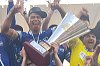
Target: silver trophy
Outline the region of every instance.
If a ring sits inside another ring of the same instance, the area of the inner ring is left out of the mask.
[[[90,31],[88,27],[88,23],[80,20],[72,13],[70,12],[68,12],[62,20],[60,24],[58,26],[54,32],[48,40],[49,41],[43,42],[38,43],[40,44],[36,43],[33,39],[33,41],[29,43],[30,42],[26,42],[24,46],[27,53],[29,57],[32,61],[33,62],[38,66],[48,66],[49,62],[49,52],[47,51],[49,51],[51,47],[51,43],[54,42],[56,42],[60,44],[60,45],[65,43],[70,40],[72,40],[72,39],[80,36]]]

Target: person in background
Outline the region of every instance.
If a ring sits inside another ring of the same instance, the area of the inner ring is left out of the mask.
[[[95,29],[91,30],[92,31],[87,34],[81,37],[81,39],[86,48],[87,52],[88,52],[87,55],[87,56],[92,58],[92,60],[90,64],[92,66],[96,66],[100,65],[100,56],[98,48],[99,46],[98,44],[96,48],[94,48],[96,44],[96,36],[94,30]]]
[[[95,43],[96,45],[96,38],[95,33],[92,32],[93,30],[92,31],[83,36],[82,41],[78,38],[77,38],[73,40],[68,43],[69,47],[71,50],[70,64],[70,66],[79,66],[77,65],[81,66],[84,66],[84,61],[85,63],[86,56],[92,56],[94,52],[94,48],[93,50]],[[87,19],[82,19],[84,20],[80,19],[84,22],[86,22],[86,20],[88,24],[90,24],[89,19],[89,18],[85,18]],[[87,11],[83,9],[84,12],[82,13],[86,15],[86,17],[88,16],[85,14],[89,13]],[[81,12],[80,11],[80,13],[81,13]],[[75,59],[76,59],[76,60],[75,61]]]
[[[10,60],[9,63],[10,66],[20,66],[21,64],[21,62],[20,51],[23,45],[23,42],[28,41],[30,39],[26,33],[24,31],[23,33],[23,28],[22,27],[18,25],[14,25],[12,28],[11,25],[13,21],[12,22],[13,18],[14,20],[15,14],[14,14],[17,10],[14,11],[14,6],[11,8],[12,7],[10,7],[13,2],[13,0],[9,0],[9,3],[8,8],[10,8],[12,9],[8,9],[10,10],[8,14],[6,19],[5,20],[1,30],[2,33],[6,35],[8,39],[5,41],[7,42],[5,46],[5,51],[7,52],[9,60]],[[21,2],[18,0],[17,0],[17,4],[16,4],[17,6],[19,1],[21,4],[21,9],[23,4],[21,3],[23,2]]]
[[[26,58],[27,60],[27,55],[24,49],[24,46],[20,52],[20,54],[23,58],[21,66],[29,66],[27,65],[27,61]]]
[[[21,64],[21,60],[20,51],[23,45],[19,42],[15,41],[17,42],[12,42],[12,39],[10,43],[10,44],[7,45],[5,49],[8,54],[10,61],[10,65],[12,65],[12,66],[16,64],[16,65],[19,64],[20,65]],[[20,36],[20,38],[17,38],[21,40],[22,36],[21,32],[23,32],[23,28],[19,25],[16,25],[15,14],[14,16],[11,24],[11,28],[14,29],[19,32]],[[14,5],[14,1],[13,0],[9,0],[8,2],[7,13],[8,14],[13,7]],[[8,49],[11,48],[13,49]]]
[[[5,45],[7,44],[6,40],[7,38],[4,34],[0,33],[0,66],[10,66],[9,63],[10,60],[9,59],[7,52],[5,50]]]
[[[97,45],[96,49],[94,49],[94,47],[96,43],[96,37],[94,33],[92,32],[93,30],[92,31],[82,36],[82,40],[81,42],[78,38],[70,41],[69,43],[71,43],[68,45],[74,45],[73,47],[75,49],[71,51],[72,53],[70,54],[75,54],[73,55],[75,56],[71,56],[70,65],[73,65],[71,64],[72,62],[72,57],[73,57],[73,60],[74,62],[73,61],[74,66],[99,66],[100,64],[100,53],[99,55],[100,51],[100,45]],[[54,50],[54,56],[56,61],[56,65],[59,66],[63,66],[63,65],[60,60],[57,54],[58,50],[57,51],[57,47],[59,47],[57,43],[53,43],[52,46]],[[82,50],[77,50],[78,48],[78,47]],[[76,45],[75,47],[75,43]],[[74,59],[76,60],[74,61],[74,60]],[[75,58],[76,58],[78,59],[76,59]]]
[[[52,25],[50,25],[49,28],[53,30],[53,33],[55,31],[58,25],[54,24]]]

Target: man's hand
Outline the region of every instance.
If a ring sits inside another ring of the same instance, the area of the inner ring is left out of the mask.
[[[86,66],[98,66],[98,56],[100,52],[100,43],[98,46],[97,44],[95,51],[94,50],[94,55],[92,56],[87,56],[84,64]]]
[[[21,10],[20,8],[20,12],[23,16],[24,8],[24,0],[20,0]]]
[[[48,2],[48,6],[53,12],[55,10],[54,5],[54,3],[49,3],[51,2],[47,1]]]
[[[80,19],[80,16],[85,15],[89,14],[88,13],[87,9],[83,8],[82,9],[79,13],[78,16]]]
[[[16,13],[21,12],[21,11],[23,7],[23,6],[22,2],[23,4],[22,0],[17,0],[17,1],[13,8],[14,8],[14,13]]]
[[[59,4],[60,0],[54,0],[53,3],[51,3],[48,1],[47,0],[49,8],[51,8],[52,11],[53,9],[53,11],[59,8],[61,6]]]
[[[59,3],[61,1],[59,0],[54,0],[54,3]]]
[[[26,53],[24,48],[24,46],[20,52],[20,54],[23,58],[21,66],[27,66],[27,61],[26,63],[27,58]]]
[[[27,56],[25,51],[24,46],[20,52],[20,55],[24,58],[22,59],[26,59]]]
[[[100,45],[99,43],[96,47],[96,53],[99,54],[100,52]]]
[[[58,53],[59,44],[58,44],[55,42],[54,41],[51,45],[52,50],[53,48],[53,53],[56,54]]]
[[[84,66],[90,66],[91,63],[93,58],[91,57],[93,56],[86,56],[86,58],[84,62]]]
[[[88,10],[84,8],[82,8],[82,10],[78,13],[77,17],[81,19],[82,20],[87,21],[85,20],[89,21],[89,19]]]

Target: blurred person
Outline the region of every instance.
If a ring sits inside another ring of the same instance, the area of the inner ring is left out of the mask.
[[[23,60],[21,66],[28,66],[27,63],[27,55],[24,49],[24,46],[20,52],[20,54],[23,58]]]
[[[53,42],[51,46],[51,48],[52,48],[55,61],[55,65],[58,66],[63,66],[63,64],[60,59],[58,55],[59,44],[58,44],[55,42]]]
[[[53,30],[53,33],[55,31],[58,25],[54,24],[50,25],[49,28]]]
[[[98,45],[97,45],[92,56],[87,56],[85,60],[85,64],[84,62],[85,66],[100,66],[100,64],[98,64],[98,61],[100,57],[100,44]]]
[[[6,44],[6,48],[5,49],[8,55],[10,61],[9,62],[10,66],[17,65],[15,66],[20,66],[22,60],[21,59],[20,53],[19,55],[21,49],[23,45],[22,46],[21,41],[18,40],[22,40],[23,36],[22,34],[23,30],[23,29],[20,25],[16,25],[15,14],[12,20],[11,27],[11,28],[16,30],[19,34],[20,35],[19,38],[18,38],[15,40],[9,39],[9,42],[10,43]],[[7,13],[8,14],[13,7],[14,5],[14,1],[13,0],[9,0],[8,2]],[[23,32],[23,34],[24,34],[24,33]]]
[[[100,65],[100,56],[98,52],[96,52],[100,50],[97,49],[99,45],[95,48],[94,47],[96,43],[96,36],[94,32],[94,28],[93,30],[90,30],[92,31],[87,34],[83,36],[82,35],[82,39],[81,37],[83,43],[85,46],[88,53],[86,54],[94,59],[92,60],[93,62],[91,63],[98,63],[96,64],[91,64],[89,65],[95,66]]]
[[[2,34],[3,32],[7,37],[9,39],[6,40],[7,44],[5,46],[5,50],[7,53],[10,61],[9,62],[10,66],[20,66],[21,64],[21,57],[18,55],[20,55],[19,52],[21,49],[21,47],[24,45],[22,44],[24,41],[28,41],[29,39],[28,35],[24,32],[23,33],[23,28],[21,26],[15,25],[13,26],[15,27],[11,27],[12,21],[15,15],[14,13],[18,10],[13,9],[16,8],[17,8],[17,7],[18,6],[19,9],[20,8],[22,8],[22,6],[19,6],[18,5],[18,4],[18,0],[16,5],[17,5],[17,6],[16,6],[13,6],[10,10],[8,14],[6,19],[5,20],[1,30]],[[21,3],[20,0],[19,2]]]
[[[7,53],[10,61],[9,62],[10,66],[14,66],[12,65],[16,66],[20,66],[22,61],[22,59],[20,55],[20,51],[23,45],[22,43],[25,41],[27,41],[29,39],[26,33],[24,33],[22,27],[17,25],[14,26],[16,27],[12,28],[18,32],[18,37],[15,39],[9,37],[11,36],[6,35],[8,39],[6,40],[7,44],[5,46],[5,50]],[[28,39],[27,40],[27,38],[28,38]]]
[[[0,66],[10,66],[9,63],[10,60],[9,59],[7,52],[5,51],[5,47],[7,43],[6,40],[7,38],[4,34],[0,33]]]
[[[100,56],[99,52],[100,54],[99,48],[100,50],[100,45],[97,46],[96,49],[93,49],[94,46],[96,42],[96,38],[95,33],[94,35],[92,31],[88,33],[83,36],[82,37],[82,41],[78,39],[80,38],[77,38],[73,40],[72,39],[69,43],[70,47],[72,47],[71,51],[70,66],[96,66],[100,65]],[[64,65],[60,62],[62,61],[59,61],[59,58],[56,52],[57,52],[56,48],[57,49],[56,47],[58,46],[53,46],[56,51],[54,51],[56,63],[57,66],[62,66]]]
[[[72,40],[72,42],[69,42],[69,46],[71,50],[70,64],[70,66],[79,66],[77,65],[81,66],[84,66],[84,62],[86,58],[86,56],[92,56],[94,52],[94,48],[93,50],[95,43],[96,45],[96,37],[94,33],[93,35],[93,31],[92,33],[93,29],[92,31],[83,36],[81,37],[83,37],[82,40],[82,41],[79,39]],[[85,20],[89,21],[88,18]],[[84,20],[83,21],[84,23]]]

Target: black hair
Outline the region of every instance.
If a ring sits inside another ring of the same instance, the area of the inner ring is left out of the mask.
[[[80,19],[84,21],[88,21],[90,23],[89,17],[88,13],[87,15],[82,15],[81,14]]]
[[[23,29],[20,25],[16,25],[12,28],[19,31],[23,31]]]
[[[59,25],[54,24],[52,25],[50,25],[49,28],[57,27]]]
[[[80,37],[81,40],[83,40],[84,36],[88,35],[87,34],[91,34],[97,36],[95,34],[95,30],[93,29],[92,28],[90,32]]]

